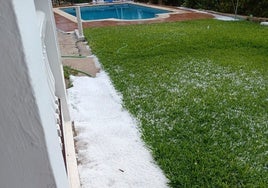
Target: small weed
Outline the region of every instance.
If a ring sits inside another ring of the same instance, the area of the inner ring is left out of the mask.
[[[68,88],[72,87],[73,86],[70,80],[70,75],[71,75],[75,76],[79,74],[79,73],[86,76],[92,77],[93,76],[83,71],[76,69],[72,68],[69,66],[63,66],[64,72],[64,76],[67,87]]]
[[[70,75],[78,75],[78,71],[74,69],[69,66],[63,66],[64,74],[64,76],[67,88],[69,88],[73,86],[70,80]]]

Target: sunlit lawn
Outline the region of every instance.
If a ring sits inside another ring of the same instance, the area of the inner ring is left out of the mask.
[[[109,74],[117,90],[122,93],[125,107],[139,120],[143,138],[150,149],[156,161],[169,179],[171,187],[191,187],[195,186],[208,187],[224,187],[245,186],[264,187],[268,186],[268,28],[250,22],[227,22],[211,20],[185,22],[86,29],[85,33],[93,52],[97,55],[104,68]]]

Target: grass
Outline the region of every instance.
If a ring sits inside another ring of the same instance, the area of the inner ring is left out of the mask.
[[[174,187],[268,187],[268,181],[268,28],[262,27],[257,24],[246,22],[225,22],[213,20],[202,20],[185,22],[143,25],[87,29],[85,34],[93,51],[98,57],[104,68],[109,74],[117,90],[123,94],[124,105],[139,121],[143,139],[151,150],[156,161],[170,181],[169,186]]]

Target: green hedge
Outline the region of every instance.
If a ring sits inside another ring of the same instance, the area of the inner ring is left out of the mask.
[[[238,0],[150,0],[151,3],[158,4],[161,2],[166,5],[181,6],[185,6],[190,8],[201,9],[213,10],[221,12],[232,13],[234,13],[235,5],[237,1]],[[238,13],[238,14],[245,15],[251,15],[259,17],[267,17],[268,19],[268,0],[239,0]],[[142,0],[143,2],[147,0]]]

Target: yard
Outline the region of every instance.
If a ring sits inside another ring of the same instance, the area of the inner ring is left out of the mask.
[[[85,29],[85,34],[93,53],[97,55],[104,68],[111,78],[115,87],[123,96],[124,105],[139,122],[143,139],[152,152],[154,158],[169,180],[170,187],[192,187],[196,186],[205,187],[223,187],[246,186],[267,187],[268,181],[268,28],[255,23],[245,22],[226,22],[214,20],[200,20],[183,22]]]

